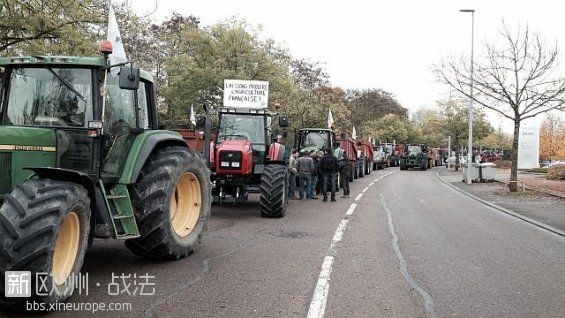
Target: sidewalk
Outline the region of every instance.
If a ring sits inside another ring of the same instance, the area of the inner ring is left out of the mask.
[[[544,181],[540,177],[535,175],[527,176],[520,174],[519,180],[523,181],[528,189],[525,192],[521,191],[512,193],[507,190],[507,184],[499,183],[509,180],[509,174],[504,173],[508,170],[500,169],[501,173],[497,173],[496,179],[501,182],[481,183],[474,183],[470,185],[462,182],[462,171],[455,172],[441,167],[438,173],[440,178],[463,191],[489,202],[539,222],[549,225],[562,231],[565,231],[565,193],[550,189],[563,197],[560,197],[541,192],[530,190],[534,185],[548,187]]]
[[[565,181],[547,180],[545,174],[523,173],[518,173],[518,180],[522,182],[527,189],[543,192],[548,194],[557,196],[565,198]],[[495,177],[496,181],[502,182],[507,184],[510,178],[510,169],[496,169]]]

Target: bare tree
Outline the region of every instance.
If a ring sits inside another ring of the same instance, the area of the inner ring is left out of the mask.
[[[504,40],[499,47],[489,43],[485,43],[486,55],[475,60],[474,67],[474,88],[476,93],[472,98],[474,102],[503,116],[513,121],[514,125],[512,152],[512,158],[511,181],[517,181],[517,166],[519,130],[522,121],[553,110],[565,110],[565,79],[555,75],[558,64],[558,51],[557,47],[546,48],[545,44],[537,33],[532,33],[526,25],[525,31],[518,28],[516,33],[510,32],[504,22],[500,34]],[[439,79],[466,97],[470,99],[471,71],[471,63],[463,58],[450,58],[435,66],[434,70]],[[516,182],[510,182],[510,191],[516,191],[517,187]]]

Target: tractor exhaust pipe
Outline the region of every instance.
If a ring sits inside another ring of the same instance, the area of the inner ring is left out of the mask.
[[[205,113],[204,137],[204,151],[203,155],[209,167],[210,163],[210,150],[211,152],[210,145],[211,123],[211,121],[210,116],[208,108],[206,104],[203,105],[203,106]]]

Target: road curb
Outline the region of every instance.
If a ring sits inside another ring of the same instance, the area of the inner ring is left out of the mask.
[[[445,184],[459,192],[469,197],[490,207],[514,217],[522,220],[552,233],[560,236],[565,237],[565,231],[560,230],[549,225],[543,223],[522,215],[493,203],[480,198],[469,193],[453,185],[439,176],[439,170],[437,170],[435,174],[437,179],[441,181]]]

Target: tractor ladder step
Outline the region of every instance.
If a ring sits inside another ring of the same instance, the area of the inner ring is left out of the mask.
[[[130,239],[139,237],[139,232],[135,217],[133,206],[131,200],[127,186],[122,184],[118,184],[114,186],[107,191],[100,180],[100,187],[104,196],[108,212],[109,212],[113,227],[115,239]]]

